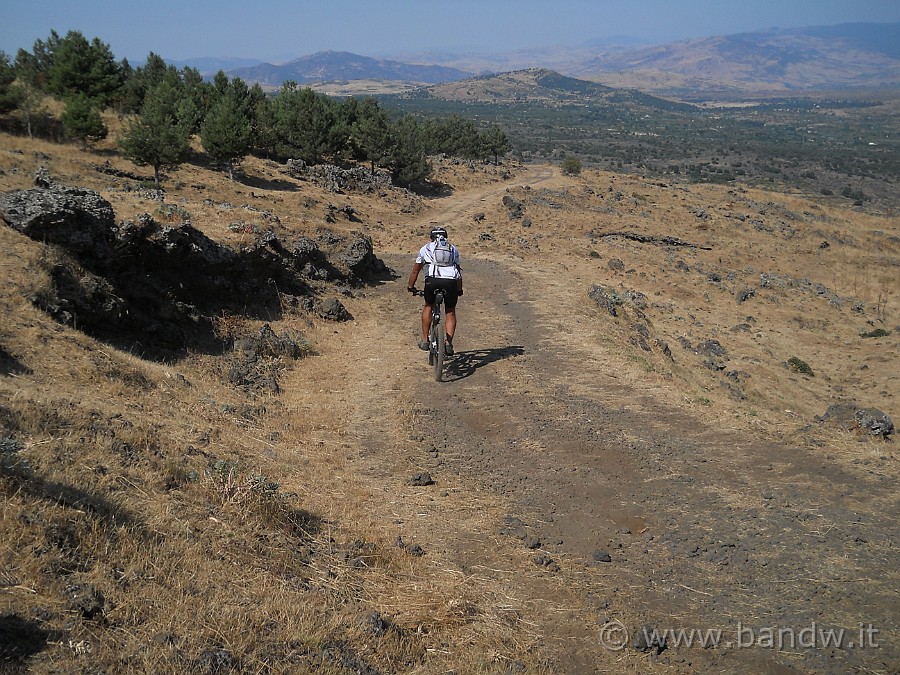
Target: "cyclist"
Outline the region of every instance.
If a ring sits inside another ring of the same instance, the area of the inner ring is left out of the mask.
[[[430,233],[430,242],[421,248],[413,266],[408,283],[408,291],[415,294],[415,284],[423,267],[427,266],[424,290],[424,305],[421,316],[422,332],[422,339],[418,344],[419,348],[425,351],[429,350],[428,335],[436,288],[444,290],[446,317],[446,331],[445,356],[453,355],[454,351],[452,342],[456,327],[456,308],[458,297],[463,294],[461,269],[459,263],[459,252],[456,246],[449,243],[447,231],[444,227],[434,227]]]

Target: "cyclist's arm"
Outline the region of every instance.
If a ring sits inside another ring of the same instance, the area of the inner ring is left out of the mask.
[[[414,288],[419,274],[424,265],[424,263],[415,262],[413,267],[408,281],[408,288]]]

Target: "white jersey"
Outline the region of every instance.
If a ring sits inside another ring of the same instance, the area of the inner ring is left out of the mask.
[[[442,266],[435,264],[434,251],[437,242],[431,242],[421,248],[415,262],[421,264],[427,264],[426,277],[457,279],[461,278],[461,274],[459,266],[459,251],[455,245],[450,245],[452,256],[450,265]]]

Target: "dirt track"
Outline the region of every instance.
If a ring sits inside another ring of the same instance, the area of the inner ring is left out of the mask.
[[[585,302],[586,290],[557,262],[538,269],[509,256],[492,259],[473,257],[462,251],[467,291],[460,304],[457,355],[448,362],[446,383],[433,383],[425,355],[414,347],[419,305],[404,290],[413,252],[382,255],[398,276],[348,304],[358,319],[335,332],[335,343],[285,385],[289,391],[316,390],[322,395],[320,414],[332,415],[347,431],[342,448],[356,473],[382,482],[386,496],[370,505],[377,517],[393,521],[402,535],[421,544],[432,558],[473,579],[488,579],[506,590],[510,608],[556,659],[554,671],[568,673],[646,671],[652,658],[664,672],[898,672],[900,665],[896,604],[898,600],[896,485],[875,461],[844,469],[822,452],[776,444],[704,423],[661,402],[649,384],[627,377],[602,347],[602,316]],[[646,623],[659,630],[722,630],[718,646],[705,648],[670,645],[658,656],[629,647],[617,652],[623,625],[631,633]],[[489,197],[500,198],[502,186],[449,199],[425,221],[451,224]],[[842,649],[823,645],[826,630],[846,628]],[[409,475],[429,471],[437,485],[410,488]],[[522,560],[533,560],[533,572],[515,573]],[[323,379],[342,382],[339,390],[322,390]],[[528,181],[549,181],[551,175],[533,174]]]

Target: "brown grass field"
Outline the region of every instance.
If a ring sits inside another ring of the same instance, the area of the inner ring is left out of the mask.
[[[50,284],[49,268],[68,253],[1,226],[0,437],[18,448],[0,456],[0,666],[11,672],[497,673],[536,672],[898,672],[896,524],[898,466],[894,443],[815,421],[831,404],[844,401],[899,417],[900,222],[895,211],[874,212],[817,196],[740,186],[700,186],[590,170],[568,177],[553,166],[437,162],[435,176],[447,189],[425,198],[396,188],[380,194],[334,194],[286,174],[276,162],[247,157],[239,181],[192,163],[167,173],[164,204],[188,212],[194,228],[237,250],[256,235],[228,227],[237,221],[267,229],[261,209],[278,215],[278,232],[315,236],[325,230],[366,233],[397,279],[352,289],[340,296],[355,320],[339,324],[290,308],[270,317],[214,316],[223,341],[256,333],[263,324],[304,335],[313,353],[299,360],[269,364],[280,373],[281,394],[237,388],[228,381],[225,355],[199,352],[157,362],[116,348],[52,319],[32,303]],[[639,626],[658,606],[686,620],[722,619],[725,609],[703,605],[731,580],[746,591],[730,608],[764,620],[763,608],[786,602],[799,616],[810,607],[853,628],[869,607],[889,648],[835,657],[829,665],[786,651],[744,656],[726,650],[608,651],[597,647],[599,628],[613,619]],[[674,578],[668,596],[645,580],[666,568],[646,538],[666,532],[665,518],[761,507],[767,489],[813,515],[818,528],[796,534],[798,545],[752,577],[768,584],[776,564],[806,578],[811,556],[820,558],[819,578],[847,582],[842,594],[806,597],[738,581],[734,567],[706,561]],[[457,351],[447,382],[435,383],[415,343],[419,305],[405,293],[406,275],[431,223],[445,223],[463,256],[467,293],[461,301]],[[61,183],[95,189],[114,207],[117,221],[164,213],[145,191],[93,168],[105,162],[125,171],[147,172],[118,157],[113,139],[90,149],[0,134],[0,191],[28,189],[40,165]],[[622,464],[602,453],[639,453],[651,437],[655,447],[691,448],[706,463],[667,463],[657,479],[707,481],[718,502],[666,502],[649,472]],[[828,549],[828,525],[841,508],[851,509],[871,531],[864,553]],[[593,461],[609,483],[595,494],[601,515],[592,524],[571,480]],[[502,530],[511,514],[543,528],[538,552]],[[627,528],[629,555],[606,568],[590,562],[591,550],[610,547]],[[587,294],[596,283],[614,291],[621,302],[614,318]],[[324,222],[328,205],[352,207],[362,222]],[[426,468],[438,479],[432,488],[410,485],[410,476]],[[606,234],[677,238],[682,246]],[[725,354],[701,354],[698,346],[715,339]],[[740,488],[767,467],[770,482]],[[510,217],[505,195],[523,206],[521,217]],[[582,441],[587,429],[619,440]],[[788,367],[792,357],[808,364],[811,375]]]

